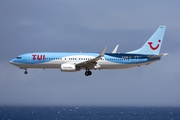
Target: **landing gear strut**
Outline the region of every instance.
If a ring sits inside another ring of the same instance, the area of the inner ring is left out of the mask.
[[[90,70],[86,70],[85,75],[88,76],[92,75],[92,72]]]

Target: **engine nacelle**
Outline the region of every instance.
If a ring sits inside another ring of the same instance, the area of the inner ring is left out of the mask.
[[[78,70],[74,64],[64,63],[66,64],[62,64],[61,67],[61,71],[64,72],[74,72],[78,71]]]
[[[98,69],[102,67],[98,64],[97,64],[93,67],[96,69]]]

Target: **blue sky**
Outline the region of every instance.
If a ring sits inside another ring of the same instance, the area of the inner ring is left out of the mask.
[[[180,11],[179,4],[180,2],[176,0],[153,1],[143,1],[139,0],[133,1],[121,0],[123,1],[115,0],[110,1],[104,0],[76,0],[78,1],[70,0],[38,0],[34,1],[30,0],[23,1],[19,0],[14,1],[0,0],[0,42],[0,52],[1,56],[0,61],[0,105],[70,105],[81,106],[81,105],[96,106],[180,106],[179,86],[180,82],[179,77],[179,51],[180,39],[179,35],[180,27],[179,23],[180,19],[179,12]],[[73,73],[64,73],[57,69],[48,70],[34,69],[29,69],[29,75],[24,75],[23,71],[9,64],[9,61],[20,54],[31,52],[51,51],[60,52],[77,52],[81,51],[86,52],[100,52],[106,46],[108,47],[107,52],[111,52],[116,45],[119,44],[119,52],[127,52],[141,47],[160,25],[166,25],[167,28],[162,47],[160,53],[170,53],[160,61],[147,66],[136,68],[120,70],[109,70],[93,71],[93,75],[89,77],[84,77],[84,71]]]

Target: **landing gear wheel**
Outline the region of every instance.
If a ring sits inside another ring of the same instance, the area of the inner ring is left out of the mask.
[[[92,75],[92,72],[90,71],[87,72],[89,73],[87,74]]]
[[[87,76],[93,75],[92,74],[92,72],[88,70],[85,72],[86,77]]]
[[[89,76],[88,71],[86,71],[85,74],[85,76]]]
[[[24,74],[28,74],[27,70],[26,72],[25,70]]]

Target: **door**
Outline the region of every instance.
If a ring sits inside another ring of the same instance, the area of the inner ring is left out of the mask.
[[[31,62],[31,56],[29,55],[27,55],[27,62]]]
[[[135,62],[138,63],[138,58],[140,57],[136,56],[135,57]]]

